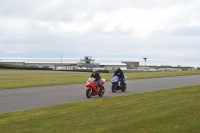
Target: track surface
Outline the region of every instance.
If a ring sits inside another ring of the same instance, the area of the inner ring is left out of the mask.
[[[75,102],[78,102],[90,100],[99,99],[98,95],[89,99],[86,98],[85,91],[86,89],[85,84],[74,84],[72,85],[49,86],[44,87],[24,88],[18,89],[14,89],[0,90],[0,113],[14,112],[22,110],[27,110],[36,108],[40,108],[50,106]],[[127,90],[124,92],[119,91],[115,93],[112,93],[111,88],[111,83],[106,81],[105,86],[105,91],[106,89],[104,96],[101,98],[103,98],[126,95],[131,94],[149,92],[158,90],[162,90],[166,89],[175,88],[186,86],[200,85],[200,75],[195,75],[191,76],[182,76],[174,77],[158,78],[146,79],[132,80],[128,80],[126,81],[127,85]]]

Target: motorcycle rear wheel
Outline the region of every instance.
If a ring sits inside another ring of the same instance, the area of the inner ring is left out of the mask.
[[[100,90],[99,91],[99,95],[101,98],[104,94],[105,90],[104,86],[101,86]]]
[[[86,96],[87,98],[91,98],[92,94],[92,90],[91,89],[87,89],[86,92]]]
[[[124,92],[125,91],[127,87],[125,81],[123,87],[121,91]]]

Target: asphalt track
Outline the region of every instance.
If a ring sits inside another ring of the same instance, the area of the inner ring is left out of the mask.
[[[28,88],[14,89],[0,90],[0,113],[14,112],[24,110],[28,110],[32,109],[45,107],[50,106],[75,102],[81,102],[83,101],[99,99],[100,97],[97,96],[93,97],[89,98],[91,99],[86,98],[85,92],[86,90],[85,84],[74,84],[72,85],[66,85],[52,86],[40,87]],[[158,78],[146,79],[132,80],[128,80],[126,81],[127,85],[127,90],[124,92],[119,91],[115,93],[111,93],[111,84],[109,81],[105,83],[105,95],[101,98],[105,98],[124,95],[140,93],[149,92],[160,90],[163,90],[173,88],[177,88],[187,86],[200,85],[200,75],[195,75],[191,76],[182,76],[174,77]]]

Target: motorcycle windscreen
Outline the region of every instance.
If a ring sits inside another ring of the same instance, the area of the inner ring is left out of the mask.
[[[114,76],[111,81],[113,82],[117,82],[119,78],[118,76]]]

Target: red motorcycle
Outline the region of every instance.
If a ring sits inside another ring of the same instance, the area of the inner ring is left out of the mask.
[[[87,98],[91,98],[89,97],[99,95],[101,97],[104,95],[105,89],[103,85],[104,85],[105,81],[105,79],[101,79],[101,87],[100,87],[96,84],[95,83],[95,78],[89,78],[86,83],[86,88],[87,86],[86,93]]]

